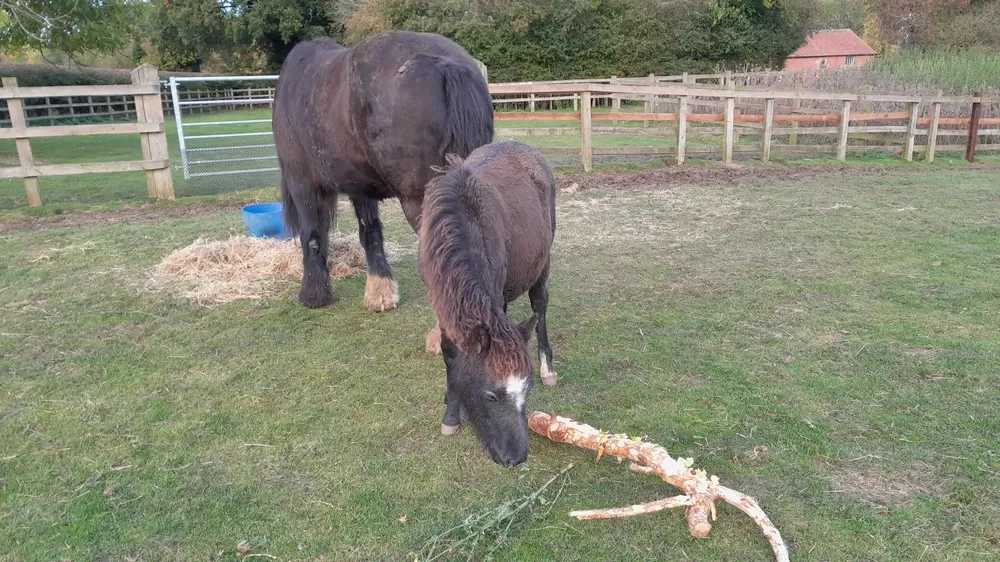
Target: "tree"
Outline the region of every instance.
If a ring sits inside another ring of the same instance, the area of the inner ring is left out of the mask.
[[[816,29],[853,29],[857,34],[862,34],[864,23],[868,14],[868,8],[866,0],[820,0],[818,7],[818,12],[815,23]]]
[[[298,42],[322,36],[336,36],[340,34],[341,28],[335,16],[334,5],[330,0],[234,0],[231,5],[231,11],[227,21],[227,35],[234,44],[240,47],[249,46],[265,57],[267,70],[277,70],[287,55]]]
[[[166,69],[198,71],[203,63],[208,60],[213,52],[229,50],[230,45],[225,36],[225,19],[222,5],[216,0],[167,0],[157,4],[148,23],[153,62]]]
[[[708,0],[705,8],[695,18],[695,27],[686,48],[687,57],[708,59],[723,67],[780,67],[787,55],[800,46],[804,41],[807,33],[812,26],[812,19],[815,15],[815,3],[810,0]]]
[[[5,49],[22,49],[53,50],[71,54],[89,51],[110,52],[126,46],[132,37],[137,14],[143,7],[126,0],[0,0],[0,45]]]
[[[873,42],[892,47],[907,49],[917,48],[926,44],[933,34],[936,15],[948,10],[966,8],[970,6],[970,0],[870,0],[869,17],[865,25],[866,39],[871,38]]]
[[[939,11],[933,29],[927,42],[929,47],[958,50],[971,50],[993,52],[1000,50],[1000,2],[984,0],[970,2],[968,6],[960,6]]]
[[[731,66],[743,63],[762,65],[779,61],[802,43],[816,0],[518,0],[340,0],[337,12],[344,15],[345,39],[352,43],[386,28],[438,32],[457,41],[490,68],[490,78],[500,81],[571,78],[710,70],[718,64]]]

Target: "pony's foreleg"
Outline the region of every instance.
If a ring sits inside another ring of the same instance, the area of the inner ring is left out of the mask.
[[[439,323],[436,318],[434,327],[426,334],[425,341],[425,352],[434,355],[438,355],[442,353],[441,344],[441,332]]]
[[[383,235],[383,226],[379,216],[378,201],[369,199],[352,199],[359,226],[359,237],[366,254],[367,268],[367,277],[364,298],[364,305],[369,311],[380,312],[396,308],[399,299],[398,288],[384,252]]]
[[[446,393],[444,399],[446,406],[441,427],[441,435],[450,436],[455,434],[459,431],[461,423],[460,412],[460,404],[457,393],[452,390],[449,383],[449,388]]]
[[[444,401],[446,406],[444,415],[442,420],[441,431],[441,435],[450,436],[455,434],[460,430],[461,419],[460,415],[461,411],[460,403],[457,390],[453,382],[453,376],[451,367],[449,363],[449,357],[447,354],[444,359],[446,368],[447,378],[447,390],[445,394]]]
[[[295,201],[298,218],[299,235],[303,254],[303,275],[298,300],[304,307],[317,308],[332,304],[335,300],[330,287],[328,259],[329,243],[329,232],[332,216],[336,209],[336,199],[334,195],[332,204],[324,199],[316,190],[305,190],[299,189],[299,193],[305,192],[313,195],[305,201]]]
[[[548,301],[547,278],[543,278],[529,289],[529,297],[532,310],[538,317],[536,328],[540,368],[540,375],[543,383],[547,386],[555,386],[557,381],[557,374],[553,369],[552,363],[553,353],[548,338],[546,317]]]

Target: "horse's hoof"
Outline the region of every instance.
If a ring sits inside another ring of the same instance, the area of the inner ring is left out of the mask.
[[[425,343],[425,352],[432,355],[441,355],[441,331],[436,327],[426,334]]]
[[[548,359],[543,357],[541,364],[541,370],[540,377],[544,385],[551,387],[556,385],[558,377],[556,372],[552,370]]]
[[[441,435],[446,436],[452,436],[458,433],[460,426],[458,425],[449,425],[442,423],[441,428]]]
[[[334,303],[336,299],[329,287],[324,286],[318,287],[307,287],[303,286],[300,290],[298,296],[298,300],[301,305],[307,308],[319,308],[328,306]]]
[[[397,282],[393,279],[370,274],[367,276],[366,287],[364,297],[364,304],[367,310],[374,312],[381,312],[396,309],[399,299]]]

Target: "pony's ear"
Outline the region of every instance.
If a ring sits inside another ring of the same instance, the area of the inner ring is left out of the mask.
[[[533,332],[538,320],[538,314],[536,313],[517,326],[526,344],[530,341],[532,333]]]
[[[448,168],[454,168],[459,166],[463,163],[464,159],[460,156],[456,154],[452,153],[447,153],[445,156],[446,163]]]
[[[471,343],[473,347],[470,351],[475,352],[481,359],[485,359],[489,352],[492,344],[492,338],[490,334],[489,329],[485,324],[479,324],[472,329]]]
[[[431,165],[430,168],[433,172],[440,175],[440,174],[444,174],[448,171],[446,167],[434,165]]]

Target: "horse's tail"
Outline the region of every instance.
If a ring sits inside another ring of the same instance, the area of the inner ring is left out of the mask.
[[[486,80],[480,70],[474,66],[450,58],[440,57],[436,66],[443,76],[447,111],[444,142],[442,148],[442,154],[456,154],[464,158],[477,148],[493,142],[494,130],[493,105]]]

